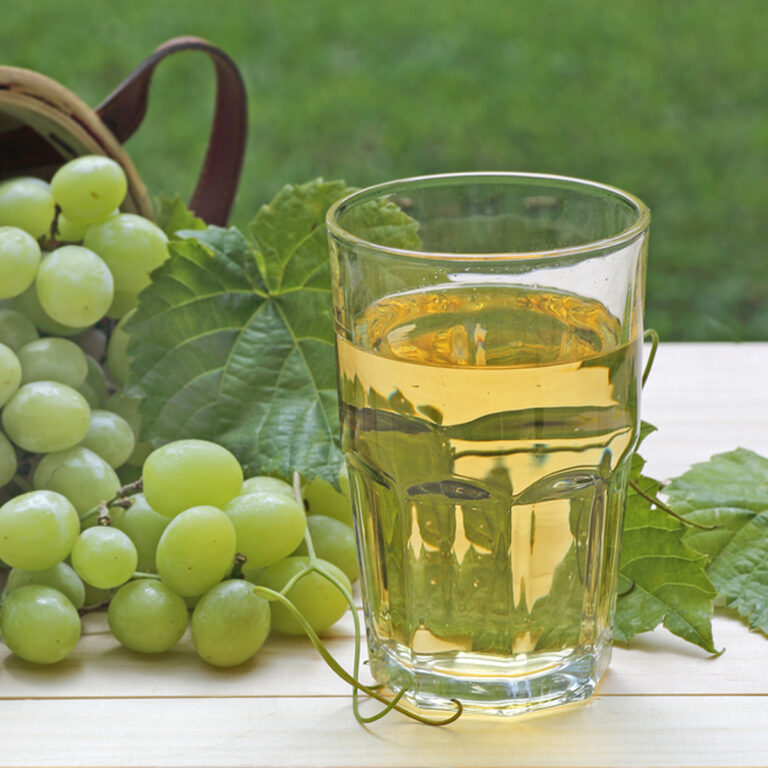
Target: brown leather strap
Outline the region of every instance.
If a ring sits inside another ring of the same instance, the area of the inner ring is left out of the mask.
[[[217,79],[217,96],[212,130],[207,151],[198,182],[189,206],[197,215],[210,224],[226,225],[237,188],[244,158],[247,129],[247,106],[245,86],[237,66],[227,54],[207,41],[194,37],[179,37],[168,41],[162,45],[129,75],[123,83],[98,106],[97,112],[103,121],[121,143],[128,139],[139,126],[146,113],[151,78],[158,63],[167,56],[180,51],[199,50],[208,54],[215,64]]]

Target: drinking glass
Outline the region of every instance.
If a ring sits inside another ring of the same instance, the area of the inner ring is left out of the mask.
[[[375,678],[422,710],[452,709],[455,698],[470,712],[511,715],[588,699],[608,667],[616,600],[621,530],[630,462],[638,433],[648,208],[633,195],[603,184],[552,175],[512,173],[468,173],[399,180],[358,191],[335,204],[328,213],[343,451],[350,476],[371,671]]]

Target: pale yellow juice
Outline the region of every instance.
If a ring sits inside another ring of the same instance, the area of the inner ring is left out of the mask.
[[[640,339],[623,337],[619,322],[600,302],[552,290],[507,285],[449,286],[385,297],[356,318],[352,341],[338,338],[343,448],[347,457],[362,552],[368,638],[373,675],[394,688],[407,687],[417,705],[438,707],[455,695],[488,711],[518,706],[526,709],[588,696],[607,667],[616,588],[618,542],[627,472],[638,425]]]

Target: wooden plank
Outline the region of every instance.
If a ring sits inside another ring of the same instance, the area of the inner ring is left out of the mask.
[[[761,633],[750,631],[744,622],[728,613],[718,611],[713,619],[713,632],[715,647],[725,652],[719,656],[714,656],[673,635],[661,627],[652,632],[635,636],[628,646],[615,646],[610,668],[600,689],[600,695],[707,695],[764,694],[768,692],[768,662],[764,674],[756,674],[756,660],[768,658],[768,638]]]
[[[87,633],[71,658],[53,669],[21,663],[0,646],[0,766],[184,765],[189,766],[431,766],[435,765],[520,766],[766,766],[768,758],[768,688],[765,671],[766,639],[723,613],[714,619],[715,644],[727,651],[717,660],[661,630],[635,637],[629,649],[616,648],[609,673],[593,703],[548,716],[508,720],[465,719],[443,730],[418,726],[395,714],[364,729],[353,721],[348,687],[331,673],[305,640],[271,638],[256,660],[235,670],[214,670],[197,659],[188,637],[172,652],[155,659],[120,649],[106,631],[103,616],[87,618]],[[644,452],[649,475],[669,479],[712,454],[742,445],[768,456],[768,344],[663,344],[644,395],[643,416],[661,429],[648,439]],[[351,622],[348,616],[332,632],[328,644],[347,666],[351,660]]]
[[[529,766],[598,767],[764,766],[768,750],[768,696],[702,697],[628,697],[605,697],[588,706],[577,707],[556,716],[510,721],[467,718],[445,728],[428,728],[395,715],[365,728],[355,725],[348,700],[335,698],[201,699],[149,700],[124,699],[0,702],[0,760],[3,765],[26,766],[318,766],[342,768],[346,766]]]
[[[643,418],[659,427],[659,431],[648,438],[642,452],[647,461],[646,471],[652,476],[665,480],[683,473],[694,463],[707,460],[711,455],[741,446],[768,456],[768,395],[765,383],[768,379],[768,343],[724,344],[671,343],[661,345],[643,394],[641,409]]]
[[[122,697],[193,697],[350,696],[350,687],[333,673],[306,639],[273,636],[253,660],[234,669],[216,669],[197,658],[188,635],[173,651],[157,656],[137,654],[119,646],[109,633],[103,616],[87,616],[87,632],[70,658],[53,667],[29,664],[11,655],[5,647],[0,647],[0,699],[100,697],[105,694]],[[629,648],[615,647],[612,664],[599,692],[603,696],[639,694],[688,695],[719,693],[725,695],[766,693],[766,676],[755,675],[754,661],[768,654],[768,640],[761,634],[750,632],[740,620],[721,615],[714,620],[715,643],[727,651],[717,659],[661,629],[634,638]],[[348,670],[353,667],[352,620],[347,616],[326,640],[330,650]],[[361,679],[371,682],[364,665]]]

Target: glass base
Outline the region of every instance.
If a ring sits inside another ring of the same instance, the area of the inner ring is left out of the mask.
[[[383,647],[371,654],[370,667],[374,678],[393,691],[407,690],[402,702],[420,710],[449,713],[456,709],[451,699],[459,700],[464,708],[464,714],[503,716],[522,715],[589,700],[608,667],[612,650],[609,643],[598,648],[578,649],[514,660],[469,653],[424,655],[400,653],[395,649]]]

